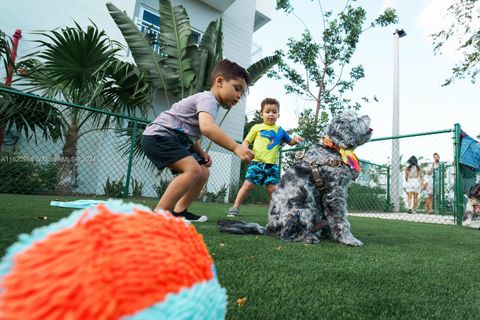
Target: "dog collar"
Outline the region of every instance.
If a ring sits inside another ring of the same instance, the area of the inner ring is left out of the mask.
[[[329,137],[330,136],[327,135],[323,136],[322,141],[323,146],[339,151],[340,149],[340,147],[335,144]]]
[[[359,162],[353,150],[354,149],[347,149],[341,148],[337,145],[330,139],[328,135],[325,135],[322,139],[323,146],[333,149],[337,151],[341,154],[342,160],[345,164],[349,165],[349,167],[359,172],[361,172],[361,168],[359,164]]]

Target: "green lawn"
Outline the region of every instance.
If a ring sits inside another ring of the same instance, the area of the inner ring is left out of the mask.
[[[361,248],[347,247],[327,240],[318,245],[306,245],[299,243],[288,243],[268,236],[241,236],[218,233],[215,222],[223,216],[229,205],[218,204],[196,203],[192,207],[192,211],[208,215],[210,220],[206,223],[197,225],[197,230],[203,235],[217,268],[220,283],[226,288],[229,298],[227,319],[478,319],[480,312],[480,231],[453,226],[351,217],[353,233],[366,244]],[[71,211],[67,209],[50,207],[49,202],[57,197],[41,196],[0,195],[0,247],[2,255],[18,234],[57,220]],[[266,223],[267,208],[263,206],[243,206],[241,219]],[[247,303],[242,306],[236,305],[236,299],[247,297]],[[156,200],[145,200],[146,205],[153,205]],[[48,216],[47,220],[37,219],[37,216]],[[134,200],[141,204],[144,200]]]

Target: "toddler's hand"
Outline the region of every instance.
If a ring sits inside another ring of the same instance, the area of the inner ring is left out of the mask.
[[[250,149],[246,147],[241,144],[238,144],[236,148],[233,151],[235,155],[236,155],[243,161],[250,163],[253,158],[254,158],[254,154]]]
[[[296,143],[303,142],[304,140],[305,139],[299,136],[294,136],[293,139],[295,142]]]

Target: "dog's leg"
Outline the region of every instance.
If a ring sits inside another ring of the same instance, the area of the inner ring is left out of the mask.
[[[320,239],[312,232],[313,228],[313,224],[306,218],[313,216],[309,209],[295,209],[290,212],[286,218],[284,225],[280,231],[279,235],[282,240],[290,241],[303,242],[308,244],[312,244],[319,243]]]
[[[346,193],[342,192],[342,188],[338,188],[325,193],[325,214],[327,218],[333,240],[346,245],[357,246],[362,246],[363,244],[360,240],[356,239],[352,234],[350,230],[350,224],[347,219],[347,210]]]

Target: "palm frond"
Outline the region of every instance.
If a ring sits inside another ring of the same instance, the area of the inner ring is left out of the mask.
[[[1,29],[0,32],[0,59],[3,63],[5,71],[9,69],[7,68],[14,65],[11,55],[11,42],[12,44],[11,38],[6,35]]]
[[[61,138],[66,128],[66,122],[61,111],[52,104],[29,96],[23,95],[18,90],[19,94],[11,93],[0,91],[0,127],[4,127],[8,131],[13,127],[19,132],[23,133],[26,139],[36,138],[37,133],[39,130],[45,139],[51,138],[54,142]],[[18,91],[13,89],[10,90]]]
[[[84,90],[89,88],[98,82],[95,75],[105,61],[113,58],[118,50],[118,48],[112,48],[112,44],[104,32],[99,30],[93,26],[88,26],[86,32],[79,27],[75,28],[70,27],[39,34],[49,39],[49,41],[41,40],[37,41],[42,49],[36,57],[43,60],[50,83],[47,87],[59,85],[65,89],[70,90],[69,95],[76,96],[80,96]]]
[[[134,64],[115,59],[112,61],[108,61],[105,67],[104,77],[108,80],[103,83],[102,95],[107,103],[104,104],[111,112],[118,113],[130,116],[135,115],[140,111],[141,116],[145,116],[150,107],[153,99],[153,91],[148,80],[148,75],[143,72]]]
[[[118,152],[121,152],[123,156],[128,156],[130,152],[131,144],[131,139],[134,139],[134,157],[139,158],[144,158],[146,157],[141,146],[141,141],[145,126],[141,124],[137,130],[135,136],[133,136],[133,130],[131,126],[125,129],[119,130],[117,132],[120,137],[125,137],[128,139],[121,139],[122,143],[118,144],[116,148]]]

